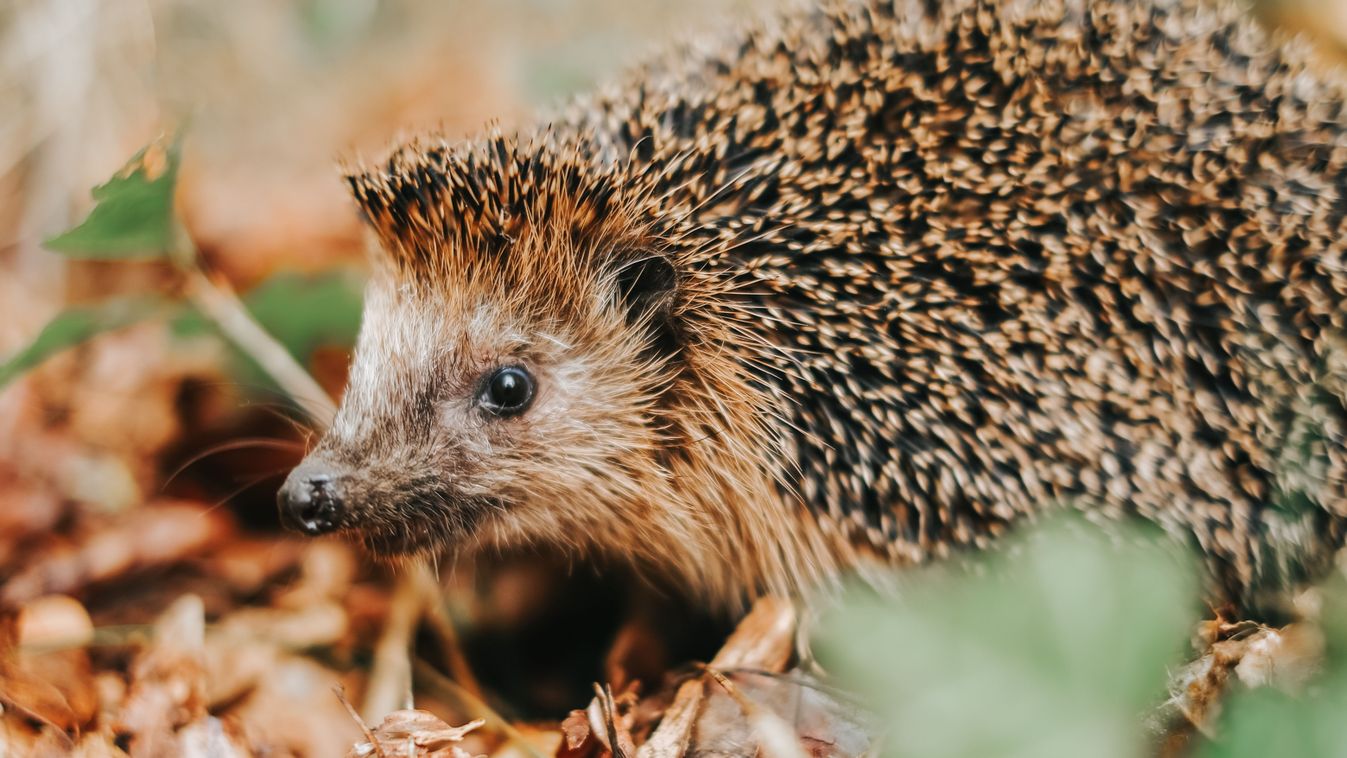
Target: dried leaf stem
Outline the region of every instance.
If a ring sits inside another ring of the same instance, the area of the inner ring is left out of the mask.
[[[186,293],[191,302],[219,327],[226,337],[256,362],[312,419],[321,428],[327,428],[335,414],[335,404],[322,388],[289,352],[259,325],[228,284],[207,274],[198,267],[193,266],[185,270],[187,281]]]

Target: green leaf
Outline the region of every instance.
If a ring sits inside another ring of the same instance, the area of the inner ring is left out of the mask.
[[[1223,713],[1218,737],[1205,745],[1197,754],[1201,758],[1268,758],[1272,756],[1347,756],[1347,692],[1340,678],[1310,695],[1298,697],[1267,687],[1241,694],[1228,705]]]
[[[373,0],[302,0],[297,7],[303,28],[312,44],[320,50],[329,50],[355,42],[368,32],[376,18],[379,5]]]
[[[113,178],[91,191],[96,205],[81,224],[44,242],[49,249],[77,258],[98,259],[167,258],[175,247],[174,233],[173,198],[179,164],[180,144],[177,138],[155,142],[142,150]]]
[[[0,363],[0,388],[25,372],[58,352],[86,341],[101,333],[125,327],[142,320],[166,313],[173,305],[159,297],[130,297],[111,300],[89,306],[72,308],[61,312],[47,324],[32,343]]]
[[[1072,520],[1022,535],[974,566],[910,572],[894,598],[853,594],[842,609],[825,622],[819,650],[824,665],[849,687],[864,694],[888,730],[887,755],[962,758],[991,755],[1042,758],[1085,755],[1120,758],[1145,754],[1141,716],[1165,691],[1167,666],[1178,661],[1197,611],[1193,567],[1167,543],[1130,531],[1111,541],[1088,523]]]

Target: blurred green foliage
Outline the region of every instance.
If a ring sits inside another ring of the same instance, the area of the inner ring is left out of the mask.
[[[363,304],[361,276],[350,270],[337,270],[310,275],[284,272],[269,279],[249,292],[245,301],[254,318],[296,357],[305,361],[318,347],[351,345],[359,328]]]
[[[1268,758],[1286,756],[1310,758],[1347,756],[1347,677],[1340,669],[1318,685],[1312,693],[1297,697],[1275,689],[1265,688],[1241,694],[1225,710],[1219,737],[1203,746],[1198,752],[1199,758]]]
[[[108,260],[162,259],[185,271],[198,267],[195,253],[175,219],[173,200],[180,158],[180,141],[176,137],[156,142],[137,153],[116,176],[93,190],[96,204],[82,224],[49,240],[46,246],[69,257]],[[311,275],[281,273],[258,286],[243,299],[253,318],[302,363],[320,346],[352,346],[359,325],[362,306],[360,278],[351,271],[334,271]],[[155,294],[114,299],[65,310],[48,323],[32,343],[0,362],[0,387],[51,356],[103,333],[155,317],[171,317],[174,334],[185,337],[218,332],[188,303]],[[233,349],[233,366],[243,386],[275,386],[268,376],[240,350]]]
[[[838,610],[825,619],[818,647],[822,664],[873,708],[885,736],[883,755],[930,758],[1055,757],[1141,758],[1157,751],[1142,722],[1165,699],[1170,668],[1193,655],[1187,640],[1200,617],[1196,562],[1163,537],[1131,528],[1102,530],[1080,519],[1062,518],[1008,540],[1004,546],[959,566],[942,566],[906,574],[895,598],[858,589],[850,592]],[[1347,668],[1341,647],[1347,638],[1347,604],[1339,580],[1323,594],[1329,599],[1330,670],[1299,697],[1270,688],[1233,692],[1220,724],[1219,737],[1198,747],[1200,758],[1243,758],[1347,756]]]
[[[1022,534],[978,564],[929,569],[907,579],[896,600],[856,594],[826,625],[821,650],[824,665],[869,697],[887,731],[888,755],[935,758],[1090,756],[1120,758],[1145,754],[1141,715],[1166,686],[1166,665],[1179,662],[1197,609],[1193,566],[1161,541],[1131,530],[1113,541],[1085,522],[1065,521]]]
[[[32,343],[0,363],[0,388],[48,358],[68,348],[88,340],[101,333],[125,327],[143,320],[164,315],[173,311],[173,303],[156,296],[135,296],[112,299],[86,307],[70,308],[59,314],[45,326]]]
[[[319,347],[347,347],[353,345],[359,328],[363,306],[362,277],[355,271],[346,268],[317,273],[282,272],[263,282],[248,293],[243,300],[253,318],[295,358],[305,365]],[[231,346],[230,370],[242,387],[277,389],[273,380],[244,352]],[[181,338],[191,338],[218,333],[214,325],[194,308],[184,305],[185,309],[171,324],[174,335]]]
[[[113,178],[91,191],[96,203],[88,217],[76,227],[45,242],[48,248],[74,258],[113,260],[122,259],[168,258],[173,254],[175,230],[173,200],[180,155],[177,139],[153,143],[136,154]],[[86,341],[99,334],[172,311],[170,303],[157,295],[114,299],[62,311],[45,326],[34,341],[0,363],[0,388],[54,354]]]
[[[152,144],[135,155],[118,175],[91,191],[96,204],[86,219],[79,225],[46,241],[44,246],[73,258],[107,259],[164,258],[174,251],[175,225],[173,211],[173,199],[180,160],[180,144],[176,138],[169,141]]]
[[[321,49],[337,48],[359,40],[375,16],[379,5],[375,0],[300,0],[295,7],[303,23],[302,26],[312,44]]]

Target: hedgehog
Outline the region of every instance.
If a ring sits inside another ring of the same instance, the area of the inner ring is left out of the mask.
[[[423,136],[347,176],[376,241],[363,323],[338,416],[278,493],[283,523],[310,534],[345,532],[380,557],[545,546],[577,559],[618,560],[723,606],[769,592],[795,597],[843,577],[970,553],[1048,510],[1075,509],[1105,523],[1135,516],[1200,549],[1215,598],[1244,608],[1329,566],[1347,531],[1347,356],[1341,351],[1347,293],[1344,88],[1304,43],[1268,32],[1234,3],[1191,0],[833,0],[761,19],[719,39],[682,47],[512,133],[493,126],[466,142]]]

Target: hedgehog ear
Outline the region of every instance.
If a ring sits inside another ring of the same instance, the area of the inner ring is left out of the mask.
[[[672,345],[674,333],[672,321],[672,313],[677,283],[677,273],[671,261],[663,255],[650,255],[633,260],[622,261],[614,274],[619,302],[625,308],[628,324],[644,323],[652,330],[656,346],[662,348]]]
[[[654,255],[623,262],[617,269],[615,276],[619,300],[626,308],[629,322],[633,323],[648,315],[658,316],[661,311],[667,312],[672,303],[676,282],[676,272],[671,262],[663,256]]]

